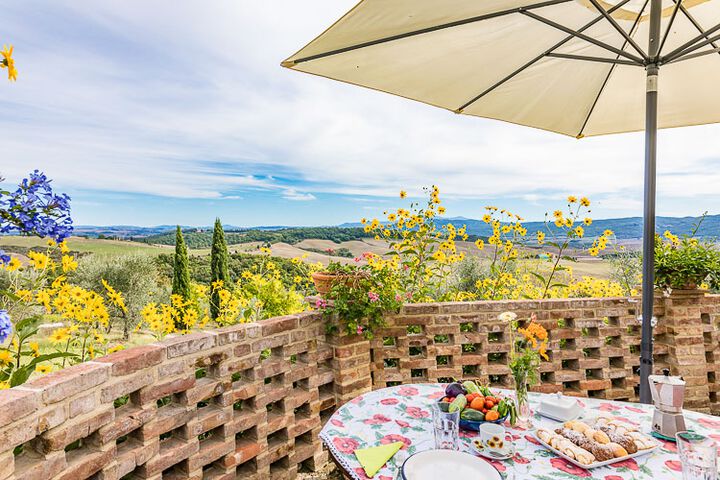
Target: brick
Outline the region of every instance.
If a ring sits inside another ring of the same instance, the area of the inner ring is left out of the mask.
[[[211,349],[216,346],[216,334],[208,332],[198,332],[185,335],[180,335],[166,338],[162,343],[167,349],[167,358],[169,359]]]
[[[43,447],[46,452],[60,450],[79,439],[84,439],[104,425],[112,421],[114,417],[114,409],[112,405],[108,405],[97,409],[91,413],[70,420],[59,426],[45,432],[41,437]]]
[[[109,403],[119,398],[139,390],[145,386],[152,385],[155,380],[154,372],[150,369],[136,372],[131,375],[127,375],[106,383],[102,388],[100,392],[100,403]]]
[[[154,344],[135,347],[119,351],[100,358],[95,361],[112,365],[112,376],[124,376],[135,372],[161,363],[165,358],[165,346],[161,344]]]
[[[40,396],[38,392],[24,389],[21,386],[7,390],[3,390],[0,394],[0,429],[13,422],[29,414],[38,410],[40,403]]]
[[[86,391],[106,381],[109,377],[111,366],[105,363],[89,362],[75,365],[62,370],[55,371],[27,383],[23,387],[24,390],[30,390],[38,392],[41,396],[42,401],[47,404],[57,402],[70,397],[78,393]]]
[[[187,390],[195,385],[196,380],[193,372],[193,375],[173,379],[147,386],[140,389],[138,397],[139,403],[144,404],[183,391]]]
[[[263,337],[274,335],[282,332],[286,332],[297,328],[299,324],[298,316],[290,315],[288,316],[275,317],[261,322],[261,333]]]

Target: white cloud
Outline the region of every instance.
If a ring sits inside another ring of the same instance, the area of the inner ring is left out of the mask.
[[[282,195],[285,199],[293,201],[312,201],[317,199],[313,194],[309,193],[302,193],[293,188],[290,188],[283,191]]]
[[[43,168],[62,185],[74,188],[151,194],[170,197],[221,199],[256,190],[269,191],[289,200],[313,201],[318,193],[338,193],[354,196],[395,196],[401,187],[417,193],[423,185],[437,184],[451,198],[520,198],[532,203],[576,192],[604,198],[604,206],[621,214],[641,213],[643,150],[643,134],[628,134],[580,141],[530,129],[477,118],[458,116],[399,98],[282,69],[279,64],[352,6],[355,0],[298,0],[189,2],[124,0],[103,2],[69,1],[59,2],[18,2],[4,9],[7,37],[14,42],[20,75],[17,84],[1,86],[6,113],[0,121],[3,132],[3,155],[2,174],[14,180],[34,168]],[[717,201],[720,174],[703,166],[720,152],[720,126],[709,126],[660,132],[658,195],[671,199],[703,198]]]

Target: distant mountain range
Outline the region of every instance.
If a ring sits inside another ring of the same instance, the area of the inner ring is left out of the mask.
[[[76,235],[92,237],[133,238],[148,237],[166,234],[176,229],[176,225],[162,225],[147,227],[123,225],[105,226],[77,225],[74,230]],[[642,237],[643,222],[641,217],[630,217],[626,218],[606,219],[595,220],[591,226],[585,227],[587,237],[601,234],[604,230],[609,229],[614,231],[618,239],[627,240],[638,239]],[[669,230],[676,234],[687,234],[691,232],[695,224],[699,221],[699,217],[657,217],[657,232],[663,232]],[[492,228],[481,220],[459,217],[444,219],[438,219],[440,224],[452,223],[457,226],[466,224],[468,234],[483,237],[492,235]],[[720,238],[720,215],[706,216],[698,232],[698,236],[708,238]],[[241,227],[232,225],[224,225],[225,230],[229,232],[265,231],[313,229],[319,227],[298,227],[280,226]],[[212,226],[180,226],[186,232],[203,232],[212,230]],[[526,222],[525,225],[530,232],[543,228],[543,222]],[[345,223],[334,227],[345,228],[361,227],[361,223]],[[322,228],[334,228],[331,226]]]

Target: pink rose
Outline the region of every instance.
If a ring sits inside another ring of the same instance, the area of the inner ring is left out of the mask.
[[[682,466],[680,461],[674,460],[668,460],[666,461],[665,462],[665,466],[671,470],[678,472],[682,471]]]
[[[395,423],[402,428],[409,428],[410,426],[411,425],[407,422],[400,420],[395,420]]]
[[[630,458],[620,462],[614,463],[609,466],[611,466],[615,468],[627,468],[630,470],[634,471],[638,471],[639,469],[638,465],[634,459]]]
[[[623,478],[617,475],[608,475],[604,477],[604,480],[624,480]]]
[[[359,443],[355,440],[351,438],[338,437],[333,439],[333,443],[336,448],[342,453],[347,454],[351,454],[359,447]]]
[[[375,414],[371,419],[367,419],[362,422],[368,425],[377,425],[389,422],[391,421],[391,419],[381,414]]]
[[[718,420],[707,418],[701,418],[697,420],[701,425],[709,429],[716,429],[714,430],[720,429],[720,420]]]
[[[406,408],[406,413],[411,416],[411,417],[420,419],[421,418],[425,418],[429,417],[429,413],[427,411],[423,410],[418,407],[411,406]]]
[[[402,396],[406,396],[408,397],[418,395],[418,391],[415,387],[403,386],[398,389],[397,394]]]
[[[400,449],[405,449],[411,445],[412,441],[406,437],[398,434],[390,434],[386,435],[379,440],[380,444],[389,444],[397,442],[403,442],[404,446]]]
[[[570,475],[574,475],[578,477],[590,477],[591,475],[587,470],[583,469],[572,464],[561,458],[551,458],[551,465],[555,468]]]
[[[343,423],[343,422],[340,421],[333,418],[330,421],[331,424],[337,427],[343,428],[345,427]]]
[[[399,403],[399,400],[395,398],[387,398],[380,401],[380,403],[384,405],[395,405]]]

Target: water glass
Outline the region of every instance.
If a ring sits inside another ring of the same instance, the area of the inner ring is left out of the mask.
[[[683,480],[717,480],[718,471],[717,462],[717,446],[713,440],[703,435],[691,432],[679,432],[676,436],[678,449],[681,461]]]
[[[435,449],[459,450],[459,428],[460,412],[458,411],[451,413],[444,411],[440,404],[433,404],[433,420],[435,444]]]

